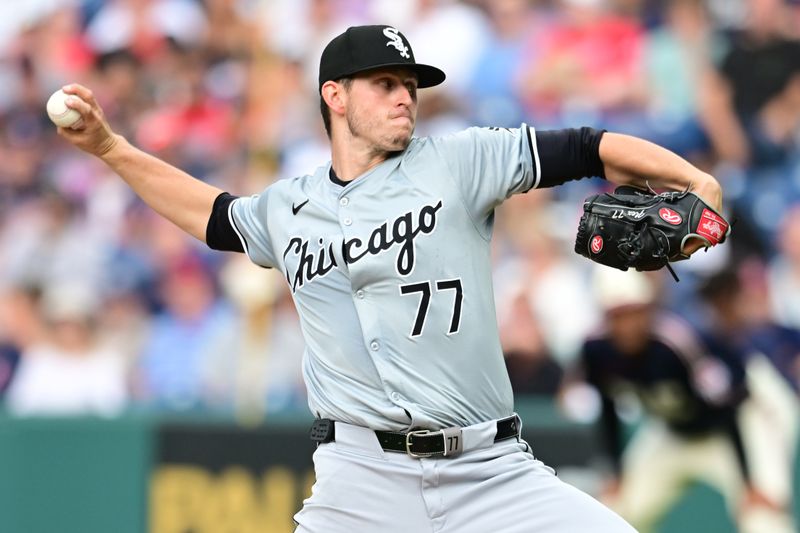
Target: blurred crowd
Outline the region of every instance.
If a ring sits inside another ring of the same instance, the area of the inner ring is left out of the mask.
[[[278,180],[308,173],[329,159],[315,80],[322,46],[351,24],[386,23],[399,27],[413,44],[417,60],[443,68],[447,83],[421,92],[417,135],[440,135],[471,126],[555,128],[589,126],[640,136],[672,149],[722,181],[726,215],[736,220],[731,241],[674,266],[681,282],[658,274],[609,282],[595,266],[572,251],[583,198],[609,186],[597,177],[514,197],[498,210],[494,236],[495,292],[502,345],[515,393],[557,398],[571,416],[603,420],[617,506],[645,532],[677,497],[686,479],[706,479],[724,495],[731,510],[742,501],[770,516],[752,531],[790,531],[791,465],[797,439],[797,393],[800,387],[800,6],[797,0],[97,0],[30,0],[0,3],[0,295],[0,402],[12,415],[115,415],[130,410],[232,412],[255,421],[269,413],[306,408],[300,361],[305,347],[290,295],[280,273],[252,266],[243,255],[213,253],[152,213],[105,165],[62,142],[44,111],[48,96],[68,81],[90,86],[114,129],[145,150],[235,195],[254,194]],[[625,418],[628,388],[637,391],[642,408],[652,420],[622,459],[617,414]]]
[[[243,256],[212,253],[152,213],[103,164],[60,141],[43,108],[48,96],[63,84],[75,81],[91,87],[114,129],[140,147],[235,195],[253,194],[277,180],[308,173],[329,159],[315,81],[321,47],[350,24],[391,23],[407,34],[419,61],[440,66],[449,76],[443,87],[422,91],[417,135],[438,135],[473,125],[511,127],[526,123],[542,130],[586,125],[644,137],[672,149],[718,177],[724,186],[726,213],[737,220],[731,242],[676,266],[681,283],[657,277],[662,305],[700,327],[715,327],[700,293],[723,270],[735,278],[746,302],[738,331],[768,323],[793,331],[800,325],[800,2],[785,0],[209,0],[30,0],[0,3],[0,297],[0,395],[7,409],[18,415],[91,413],[110,416],[130,408],[178,410],[232,410],[252,417],[305,405],[300,363],[304,346],[290,296],[279,273],[251,266]],[[604,304],[594,285],[592,264],[572,252],[582,198],[608,186],[593,178],[513,198],[499,210],[495,232],[496,298],[503,345],[516,392],[554,396],[564,375],[577,360],[585,339],[603,322]],[[795,390],[800,380],[800,347],[783,351],[776,367]]]

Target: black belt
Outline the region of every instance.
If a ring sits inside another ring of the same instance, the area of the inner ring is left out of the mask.
[[[450,457],[460,454],[463,450],[462,428],[455,427],[438,430],[413,430],[409,432],[374,431],[377,438],[382,448],[386,451],[406,453],[414,457],[420,458],[437,456],[442,457]],[[335,441],[335,422],[330,419],[316,419],[313,424],[310,431],[310,439],[320,444]],[[518,417],[514,415],[497,421],[497,429],[494,442],[518,437],[520,429]]]

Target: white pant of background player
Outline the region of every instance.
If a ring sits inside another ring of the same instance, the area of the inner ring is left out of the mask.
[[[318,447],[314,455],[316,478],[311,497],[305,501],[304,507],[295,517],[299,533],[635,533],[634,529],[618,516],[586,494],[560,481],[551,469],[532,456],[526,444],[513,438],[495,443],[496,422],[487,422],[463,429],[464,453],[454,458],[417,459],[402,453],[386,452],[381,448],[374,433],[368,429],[337,423],[335,441]]]
[[[768,498],[782,509],[750,505],[744,503],[745,487],[733,446],[727,437],[717,435],[694,439],[683,438],[656,422],[649,422],[637,431],[623,458],[623,481],[618,499],[611,505],[643,533],[656,532],[658,524],[672,506],[676,504],[691,483],[702,482],[715,489],[723,496],[729,512],[737,524],[740,533],[793,533],[797,531],[791,512],[792,498],[793,466],[797,436],[798,407],[794,393],[765,357],[752,357],[747,365],[747,381],[750,397],[740,409],[739,422],[753,484]],[[697,531],[704,531],[705,527],[699,517]]]

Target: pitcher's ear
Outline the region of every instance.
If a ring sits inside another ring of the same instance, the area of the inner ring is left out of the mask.
[[[343,115],[345,111],[346,95],[346,89],[344,84],[334,81],[326,81],[321,88],[321,95],[331,111],[339,115]]]

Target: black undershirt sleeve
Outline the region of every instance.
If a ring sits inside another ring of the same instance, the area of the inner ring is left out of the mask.
[[[568,129],[536,131],[535,136],[541,171],[541,177],[537,188],[544,188],[559,185],[568,181],[595,176],[605,178],[604,166],[599,154],[599,145],[602,137],[606,130],[598,130],[588,127],[583,127],[578,129]]]
[[[207,244],[211,249],[224,251],[245,252],[242,243],[232,224],[229,214],[229,205],[238,198],[224,191],[215,199],[206,229],[206,240]]]

